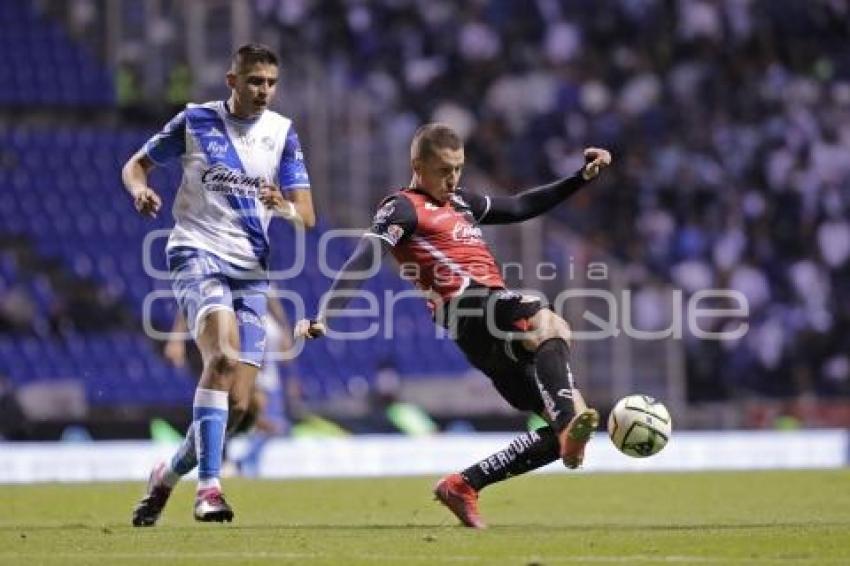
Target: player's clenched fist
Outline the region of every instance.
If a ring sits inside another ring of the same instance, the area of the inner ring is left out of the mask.
[[[275,211],[285,219],[295,222],[301,221],[300,217],[293,202],[290,201],[285,198],[279,188],[273,185],[265,185],[260,189],[258,197],[265,206]]]
[[[136,209],[140,214],[154,218],[155,218],[161,206],[161,199],[152,188],[146,187],[134,193],[134,205]]]
[[[612,161],[611,153],[603,148],[589,147],[584,150],[585,165],[582,171],[582,175],[585,180],[590,180],[596,177],[599,173],[601,169],[610,165]]]
[[[319,338],[325,335],[326,331],[326,327],[324,323],[315,320],[301,319],[296,324],[294,328],[294,335],[296,339],[304,338],[309,339]]]

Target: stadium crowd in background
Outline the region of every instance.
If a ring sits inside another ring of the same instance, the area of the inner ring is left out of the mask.
[[[259,13],[276,21],[285,50],[314,50],[323,57],[328,72],[347,72],[350,83],[366,86],[381,107],[381,126],[392,132],[400,122],[438,120],[450,123],[466,138],[471,168],[488,175],[495,186],[516,187],[563,174],[575,164],[583,141],[612,148],[620,162],[592,199],[581,199],[559,211],[561,219],[626,262],[639,329],[664,329],[670,322],[670,301],[660,292],[670,283],[688,294],[705,287],[730,288],[745,294],[750,306],[749,332],[739,341],[719,343],[686,338],[690,397],[698,401],[762,394],[773,396],[850,394],[850,134],[850,4],[835,1],[751,0],[704,1],[616,0],[579,2],[437,1],[328,2],[256,0]]]
[[[576,164],[582,141],[612,148],[620,163],[599,183],[594,200],[579,195],[571,205],[552,214],[624,261],[634,295],[636,326],[650,330],[666,327],[670,314],[667,284],[689,291],[709,286],[730,287],[745,293],[751,308],[750,331],[738,342],[720,343],[687,339],[688,391],[693,400],[738,399],[760,394],[787,397],[850,394],[850,196],[850,57],[845,46],[850,38],[850,3],[834,0],[679,0],[513,1],[381,0],[362,2],[299,0],[253,0],[261,35],[277,38],[285,63],[316,54],[321,72],[368,91],[379,110],[375,124],[403,145],[413,125],[435,120],[451,123],[463,136],[470,154],[469,173],[488,175],[494,187],[521,187],[562,174]],[[30,317],[32,298],[10,285],[0,291],[0,325],[39,335],[50,326]],[[95,37],[103,26],[95,0],[78,0],[72,3],[43,3],[43,10],[69,11],[70,32],[75,38]],[[172,32],[164,76],[180,78],[173,90],[187,92],[181,34]],[[93,317],[64,316],[80,329]],[[126,3],[125,9],[142,18],[141,4]],[[144,58],[145,48],[121,53]],[[7,166],[11,157],[0,150],[0,162]],[[0,260],[5,275],[17,273]]]

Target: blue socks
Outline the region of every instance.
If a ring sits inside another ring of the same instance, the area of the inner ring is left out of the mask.
[[[197,466],[198,462],[196,444],[196,429],[195,424],[193,421],[189,426],[185,437],[176,453],[172,458],[168,465],[163,479],[166,485],[173,487],[179,480],[183,476],[187,474]]]
[[[208,389],[198,388],[195,393],[193,408],[193,421],[192,425],[196,439],[199,482],[199,488],[204,489],[212,487],[220,487],[218,479],[221,471],[223,448],[228,417],[228,392]],[[188,445],[189,433],[184,444]],[[187,458],[184,463],[189,463]]]

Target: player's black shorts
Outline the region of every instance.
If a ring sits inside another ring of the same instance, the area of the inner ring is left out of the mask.
[[[518,293],[502,289],[489,289],[481,287],[473,287],[451,302],[450,306],[456,314],[456,342],[471,363],[489,377],[503,398],[518,410],[540,413],[543,409],[543,403],[534,376],[534,353],[526,350],[519,341],[514,339],[510,334],[528,330],[527,321],[545,306],[537,297],[524,297]],[[497,329],[506,335],[493,335],[491,328]],[[455,320],[450,313],[445,320],[451,321]]]

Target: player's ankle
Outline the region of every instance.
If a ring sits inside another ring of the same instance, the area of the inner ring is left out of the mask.
[[[212,478],[199,479],[197,486],[197,491],[201,492],[200,491],[212,489],[221,490],[221,485],[219,480],[216,476]]]

